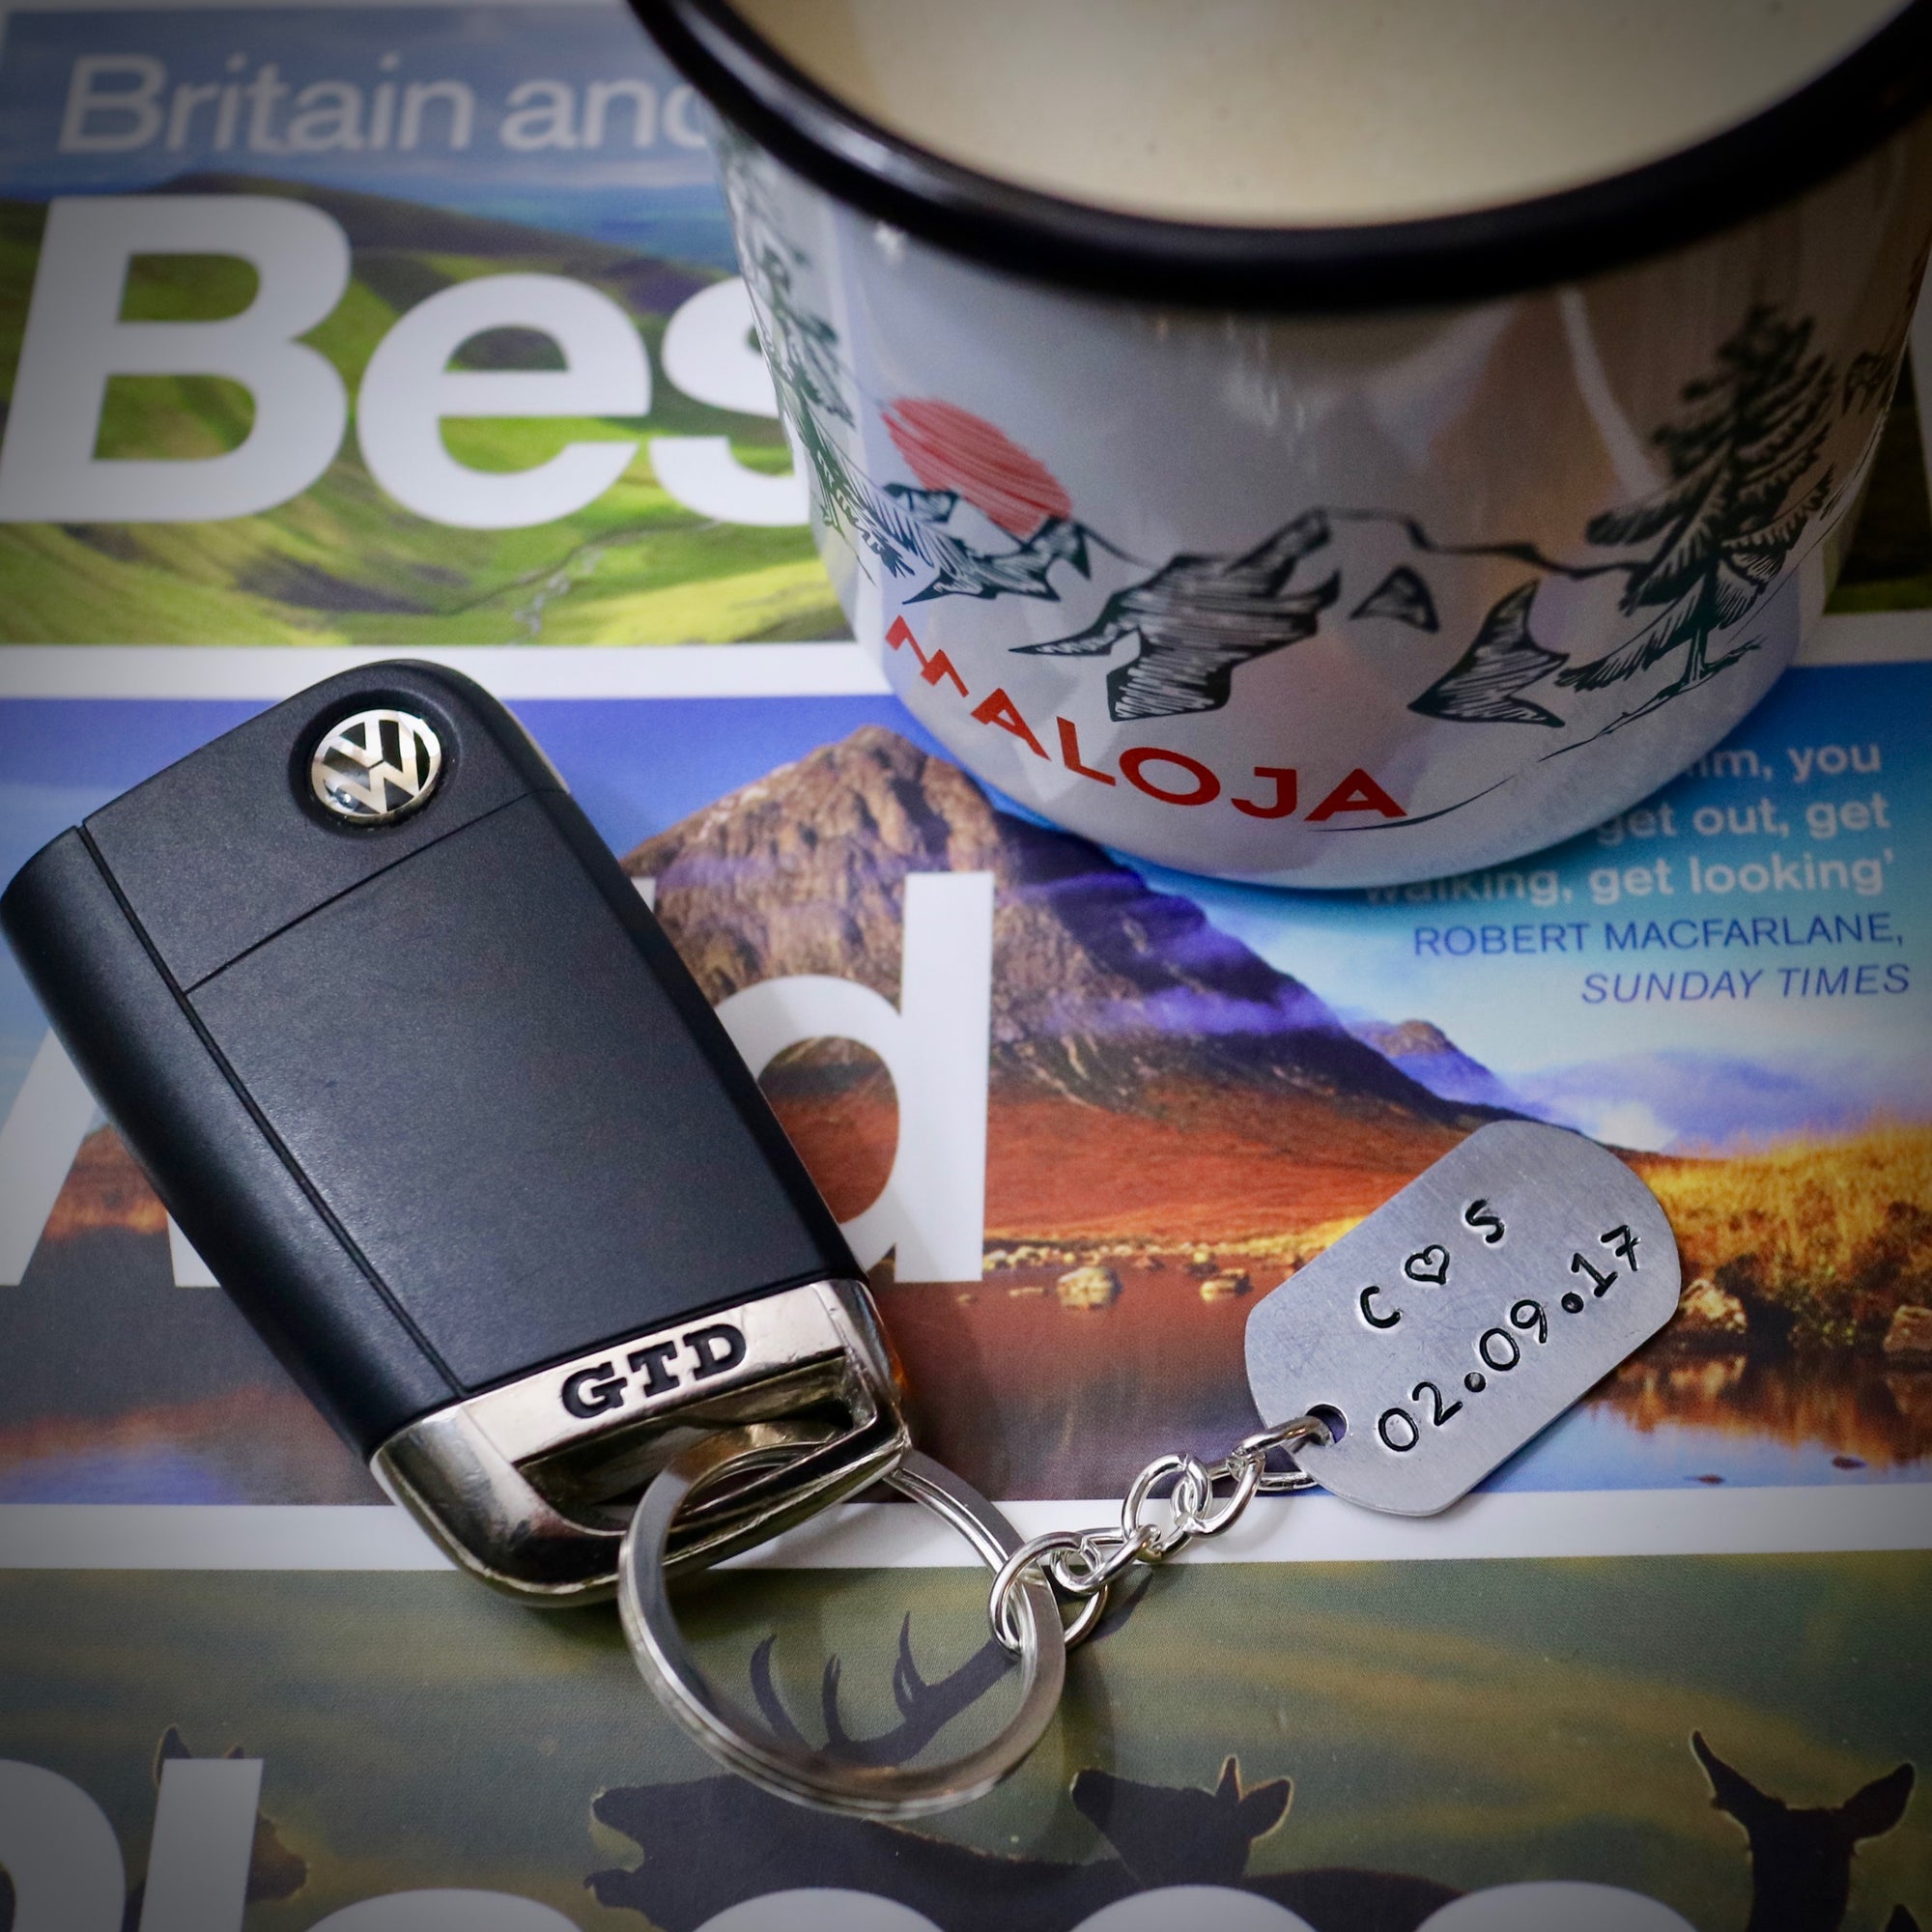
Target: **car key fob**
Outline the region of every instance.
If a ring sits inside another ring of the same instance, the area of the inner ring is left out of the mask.
[[[62,1039],[184,1232],[312,1398],[461,1565],[514,1595],[567,1604],[611,1590],[624,1520],[621,1505],[697,1430],[730,1425],[773,1435],[768,1465],[695,1506],[672,1539],[670,1561],[708,1561],[756,1542],[893,1468],[907,1446],[895,1369],[839,1229],[698,987],[554,772],[512,717],[468,678],[429,665],[388,662],[336,676],[253,719],[109,804],[32,858],[0,899],[0,922]]]

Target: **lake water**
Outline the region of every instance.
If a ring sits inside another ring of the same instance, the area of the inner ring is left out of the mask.
[[[0,1304],[0,1502],[374,1502],[381,1496],[359,1462],[335,1439],[222,1294],[173,1287],[163,1239],[112,1232],[43,1244],[26,1280]],[[997,1498],[1113,1496],[1148,1459],[1174,1448],[1214,1459],[1256,1423],[1242,1363],[1243,1325],[1271,1276],[1236,1255],[1205,1265],[1253,1270],[1252,1293],[1203,1301],[1199,1275],[1173,1262],[1119,1266],[1122,1293],[1109,1308],[1075,1310],[1059,1304],[1055,1266],[998,1270],[978,1286],[886,1286],[879,1294],[885,1321],[908,1367],[920,1443]],[[1840,1356],[1757,1360],[1736,1353],[1682,1353],[1651,1348],[1627,1364],[1490,1481],[1512,1490],[1662,1489],[1690,1485],[1856,1485],[1932,1479],[1932,1373]],[[76,1350],[74,1335],[116,1337],[112,1350]]]
[[[973,1290],[923,1284],[882,1290],[882,1310],[915,1389],[923,1444],[992,1494],[1019,1499],[1113,1495],[1141,1463],[1167,1449],[1215,1458],[1256,1424],[1241,1355],[1246,1315],[1271,1282],[1259,1269],[1251,1294],[1203,1302],[1198,1276],[1171,1263],[1158,1267],[1118,1266],[1122,1292],[1110,1308],[1076,1310],[1060,1306],[1053,1268],[1003,1269]],[[1692,1484],[1823,1485],[1932,1479],[1932,1371],[1889,1370],[1877,1360],[1832,1355],[1762,1360],[1736,1353],[1683,1352],[1652,1346],[1624,1366],[1490,1480],[1489,1487],[1518,1490],[1662,1489]],[[1234,1256],[1210,1265],[1243,1266]]]
[[[1932,1372],[1889,1370],[1871,1358],[1828,1356],[1753,1359],[1741,1353],[1679,1353],[1656,1350],[1633,1361],[1489,1481],[1496,1489],[1668,1488],[1686,1484],[1810,1485],[1925,1480],[1932,1476]]]

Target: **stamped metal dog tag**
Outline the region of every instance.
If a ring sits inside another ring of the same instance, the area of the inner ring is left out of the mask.
[[[1577,1133],[1530,1122],[1500,1122],[1482,1128],[1358,1227],[1264,1298],[1246,1325],[1246,1357],[1251,1389],[1264,1419],[1335,1412],[1343,1418],[1332,1444],[1305,1443],[1295,1457],[1308,1475],[1341,1498],[1399,1515],[1430,1515],[1448,1506],[1544,1429],[1668,1320],[1677,1308],[1682,1271],[1672,1233],[1657,1199],[1621,1160]]]

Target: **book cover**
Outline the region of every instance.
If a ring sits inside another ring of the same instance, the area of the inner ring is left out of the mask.
[[[694,102],[616,6],[491,5],[10,11],[0,45],[0,361],[10,405],[0,469],[0,874],[100,803],[362,647],[450,655],[503,693],[553,757],[738,1038],[861,1255],[915,1389],[918,1438],[1035,1530],[1102,1521],[1141,1463],[1169,1448],[1213,1456],[1253,1425],[1240,1336],[1255,1302],[1483,1122],[1522,1116],[1595,1135],[1658,1190],[1687,1264],[1677,1320],[1446,1518],[1409,1523],[1310,1494],[1259,1504],[1235,1534],[1120,1589],[1045,1745],[989,1800],[911,1829],[801,1812],[717,1770],[650,1702],[608,1611],[534,1616],[456,1577],[331,1435],[211,1280],[67,1064],[10,959],[0,980],[0,1932],[1166,1932],[1914,1931],[1932,1924],[1932,1831],[1917,1774],[1932,1757],[1932,517],[1908,371],[1823,640],[1728,741],[1645,805],[1520,865],[1370,894],[1271,894],[1157,870],[1039,823],[947,759],[841,633],[754,352]],[[1002,1708],[980,1573],[901,1507],[866,1501],[691,1595],[685,1613],[707,1669],[767,1721],[873,1764],[960,1748]],[[103,337],[160,322],[208,325],[199,365],[138,379],[105,375]],[[714,641],[783,648],[624,652],[497,647]],[[44,382],[72,407],[23,412]]]

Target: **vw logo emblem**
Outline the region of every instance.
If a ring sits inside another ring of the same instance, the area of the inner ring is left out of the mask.
[[[439,738],[427,722],[413,714],[391,709],[371,709],[342,720],[325,732],[310,759],[310,784],[316,800],[334,815],[352,822],[373,824],[393,821],[421,806],[438,785],[443,758]]]

